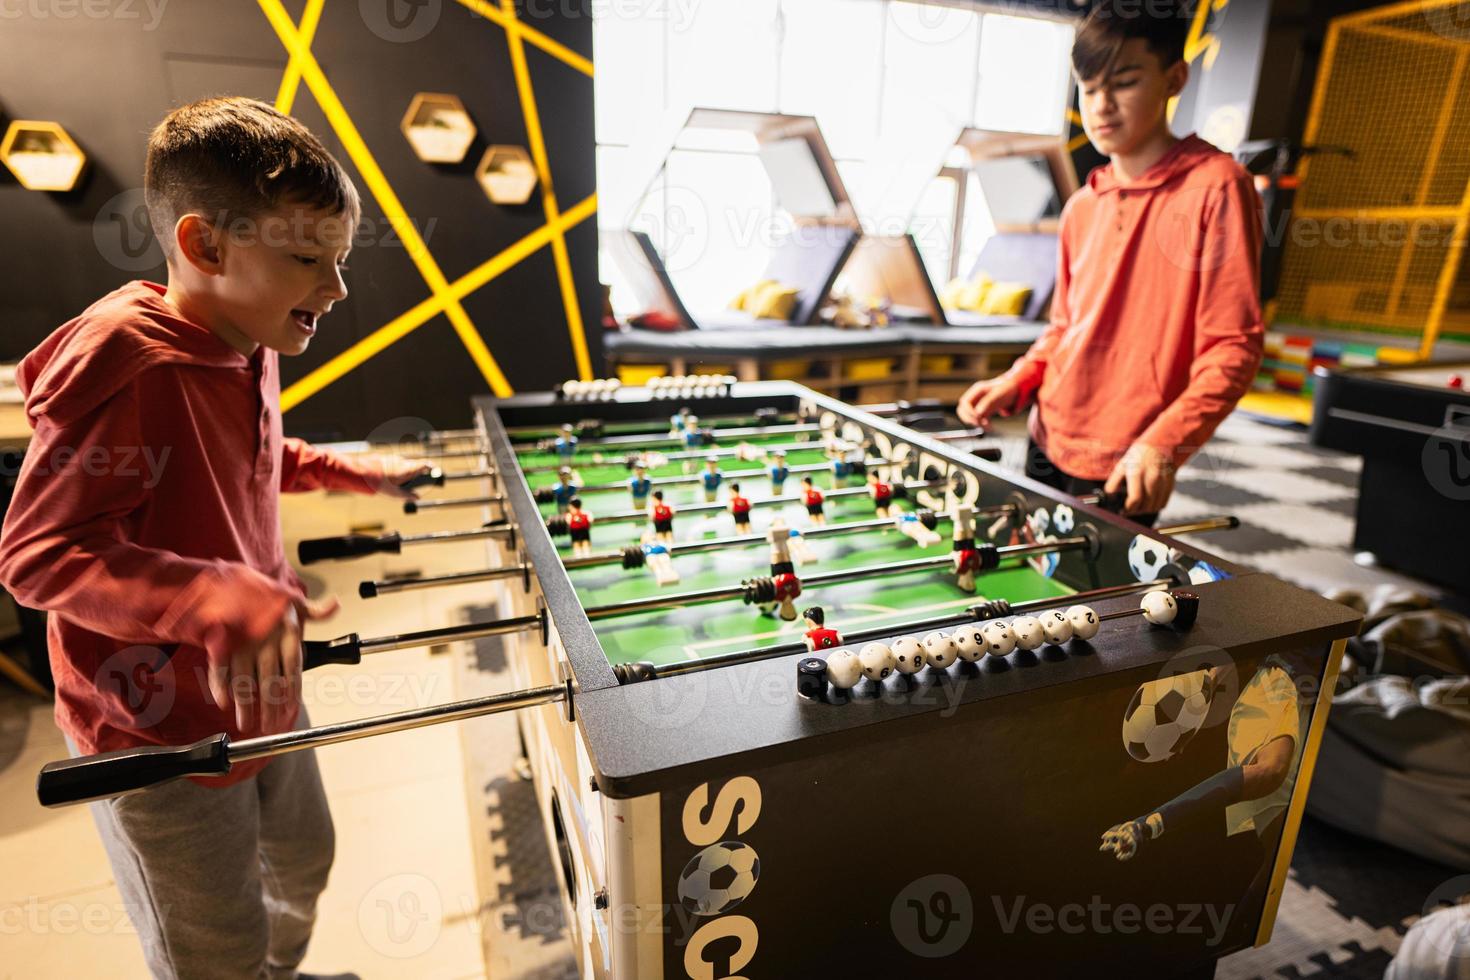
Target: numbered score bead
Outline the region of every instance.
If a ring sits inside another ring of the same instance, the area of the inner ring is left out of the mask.
[[[858,656],[845,649],[839,649],[827,657],[827,678],[834,688],[845,690],[852,688],[862,679],[863,669]]]
[[[1011,624],[1011,628],[1015,635],[1017,646],[1023,650],[1034,650],[1040,647],[1045,641],[1045,632],[1040,621],[1034,617],[1024,616],[1015,619]]]
[[[986,624],[982,629],[985,642],[986,651],[990,656],[1003,657],[1015,650],[1017,643],[1016,635],[1010,626],[1003,622],[995,621]]]
[[[1051,610],[1039,617],[1045,637],[1045,642],[1052,645],[1063,645],[1072,639],[1074,630],[1065,613],[1059,610]]]
[[[891,648],[894,655],[898,672],[907,675],[916,673],[922,669],[926,663],[925,653],[920,643],[912,637],[902,637],[895,641]]]
[[[886,645],[874,642],[863,647],[859,655],[862,674],[874,682],[881,682],[894,672],[897,666],[896,654]]]
[[[1167,625],[1173,622],[1178,612],[1178,606],[1173,596],[1166,592],[1154,591],[1143,595],[1140,602],[1140,607],[1146,620],[1150,623],[1156,625]]]
[[[927,635],[922,642],[926,658],[929,664],[937,669],[943,670],[950,666],[956,659],[958,652],[956,644],[950,635],[945,633],[936,631]]]
[[[977,624],[967,624],[954,631],[951,636],[960,658],[968,662],[977,662],[987,654],[987,643],[982,627]]]
[[[1074,605],[1066,610],[1065,614],[1072,627],[1074,639],[1086,641],[1096,637],[1100,627],[1100,621],[1094,610],[1084,605]]]

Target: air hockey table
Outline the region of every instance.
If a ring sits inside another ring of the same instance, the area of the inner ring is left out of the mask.
[[[1463,596],[1470,596],[1470,560],[1465,547],[1470,538],[1470,390],[1470,362],[1444,362],[1404,367],[1317,370],[1311,438],[1313,444],[1363,456],[1353,547],[1384,565],[1451,588]]]

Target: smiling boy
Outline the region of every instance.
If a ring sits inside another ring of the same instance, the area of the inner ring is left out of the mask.
[[[1097,6],[1078,31],[1072,53],[1084,128],[1093,144],[1110,158],[1067,203],[1061,219],[1058,275],[1049,327],[1023,357],[1003,376],[974,384],[961,398],[957,412],[968,425],[987,425],[994,414],[1008,415],[1032,403],[1026,475],[1069,493],[1126,490],[1125,511],[1149,524],[1170,498],[1177,468],[1199,449],[1247,391],[1261,359],[1264,333],[1257,289],[1262,236],[1259,200],[1249,176],[1232,158],[1192,134],[1179,140],[1169,130],[1168,105],[1189,80],[1184,48],[1189,22],[1179,4],[1155,0],[1111,0]]]
[[[0,583],[24,605],[47,610],[58,723],[77,754],[192,741],[224,730],[234,741],[306,724],[300,698],[302,622],[334,613],[336,601],[312,602],[283,554],[278,494],[326,487],[412,497],[401,485],[425,466],[397,461],[349,461],[282,435],[278,357],[304,353],[324,316],[348,294],[341,274],[360,208],[351,179],[309,131],[261,102],[209,99],[174,110],[149,139],[145,191],[151,222],[168,259],[168,286],[138,281],[121,286],[56,331],[22,362],[18,375],[35,435],[0,540]],[[154,977],[295,977],[311,934],[317,900],[333,860],[333,827],[314,757],[305,752],[235,765],[225,778],[173,783],[92,806],[109,859]],[[96,464],[131,451],[164,463],[150,478],[140,468]]]

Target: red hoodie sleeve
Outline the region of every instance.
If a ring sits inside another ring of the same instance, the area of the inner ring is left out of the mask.
[[[1208,195],[1203,217],[1206,238],[1202,251],[1194,324],[1194,353],[1187,387],[1153,422],[1138,440],[1170,455],[1178,466],[1200,449],[1249,388],[1263,357],[1264,327],[1259,298],[1259,265],[1262,246],[1260,203],[1249,175],[1243,175]]]
[[[287,437],[282,442],[283,453],[280,488],[282,492],[303,492],[321,489],[346,491],[365,494],[379,493],[386,480],[381,463],[371,457],[355,460],[312,445],[300,439]]]
[[[1071,326],[1069,299],[1070,278],[1067,239],[1069,224],[1065,210],[1058,235],[1058,264],[1048,326],[1023,356],[1017,360],[1007,372],[1007,376],[1017,380],[1021,387],[1020,407],[1024,407],[1036,390],[1040,388],[1049,362],[1062,338]]]
[[[268,636],[296,596],[279,582],[241,563],[183,557],[173,552],[127,544],[124,523],[148,491],[137,474],[119,474],[106,466],[88,465],[88,450],[96,448],[104,457],[111,447],[152,445],[144,431],[136,381],[89,414],[62,427],[43,416],[39,421],[0,536],[0,584],[23,605],[48,610],[96,633],[125,642],[155,644],[179,643],[203,648],[212,662],[220,662],[241,646]]]

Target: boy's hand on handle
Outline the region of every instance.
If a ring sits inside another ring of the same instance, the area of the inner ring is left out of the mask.
[[[1104,486],[1104,493],[1112,493],[1127,488],[1123,510],[1124,514],[1148,514],[1161,512],[1171,496],[1175,483],[1175,467],[1169,455],[1154,447],[1136,442],[1114,467]]]
[[[340,603],[334,596],[318,601],[303,599],[288,605],[276,627],[260,641],[247,644],[233,652],[226,662],[210,664],[208,679],[211,695],[221,708],[234,708],[237,729],[243,731],[259,730],[267,735],[285,731],[301,693],[302,652],[302,626],[304,622],[330,618],[340,609]]]
[[[423,485],[420,481],[434,474],[436,468],[428,462],[395,458],[383,458],[382,465],[383,479],[378,492],[391,497],[415,500],[419,499],[416,490],[416,486]]]
[[[999,377],[975,382],[961,397],[957,405],[957,415],[965,425],[987,428],[992,415],[996,413],[1006,417],[1020,408],[1022,391],[1020,383],[1011,377],[1003,375]]]

